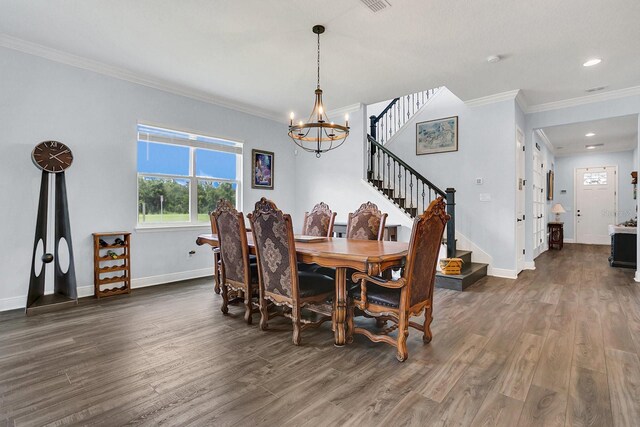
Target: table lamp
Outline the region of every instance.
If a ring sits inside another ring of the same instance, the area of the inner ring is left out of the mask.
[[[554,213],[555,213],[556,217],[555,221],[558,222],[560,222],[560,214],[562,213],[566,213],[566,211],[563,206],[559,203],[557,203],[551,208],[551,212]]]

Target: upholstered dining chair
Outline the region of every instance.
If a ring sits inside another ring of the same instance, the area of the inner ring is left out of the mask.
[[[334,222],[337,213],[331,211],[328,205],[323,202],[320,202],[314,206],[310,212],[305,212],[302,231],[303,235],[323,237],[331,237],[333,233]]]
[[[423,341],[428,344],[432,338],[430,327],[433,317],[433,294],[437,260],[445,226],[450,217],[446,213],[444,200],[440,197],[430,203],[426,211],[414,221],[408,252],[402,276],[397,280],[386,280],[380,277],[373,277],[363,273],[355,273],[352,280],[360,282],[360,286],[350,290],[351,300],[348,312],[348,338],[351,339],[353,333],[363,334],[373,341],[378,342],[382,341],[396,347],[398,361],[405,361],[408,356],[406,343],[409,326],[423,331]],[[372,333],[365,329],[354,326],[354,309],[359,309],[366,315],[392,321],[391,327],[383,329],[381,335]],[[418,316],[425,311],[425,319],[423,325],[410,321],[410,316]],[[396,338],[387,335],[395,329],[399,330]]]
[[[219,241],[221,258],[220,277],[220,285],[223,302],[221,309],[222,313],[227,314],[230,294],[232,290],[244,296],[245,313],[244,318],[248,324],[252,324],[252,314],[259,309],[258,304],[253,302],[253,297],[259,294],[257,265],[250,262],[247,240],[247,234],[243,214],[237,211],[233,205],[227,200],[220,200],[216,209],[211,215],[214,219]]]
[[[384,235],[385,225],[388,214],[381,212],[375,204],[369,201],[363,204],[354,212],[348,215],[346,239],[372,240],[382,240]]]
[[[301,341],[301,333],[305,328],[319,326],[323,321],[331,320],[331,316],[321,316],[316,322],[301,318],[303,308],[322,313],[313,307],[326,307],[328,301],[334,292],[334,280],[327,276],[309,271],[298,271],[294,236],[291,217],[278,209],[274,203],[263,197],[256,203],[254,212],[248,215],[250,221],[258,263],[258,269],[260,280],[260,309],[261,315],[260,328],[267,330],[269,315],[267,301],[279,306],[288,307],[291,311],[285,310],[285,316],[291,318],[293,325],[293,343],[298,346]]]

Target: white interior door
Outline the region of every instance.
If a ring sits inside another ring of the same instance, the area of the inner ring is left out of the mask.
[[[516,261],[517,259],[516,268],[518,273],[523,270],[524,264],[525,240],[525,194],[524,189],[525,185],[525,153],[524,148],[525,146],[524,135],[520,128],[516,128]]]
[[[616,224],[616,204],[617,166],[577,168],[575,177],[576,199],[576,243],[610,245],[610,238],[608,234],[608,224]]]

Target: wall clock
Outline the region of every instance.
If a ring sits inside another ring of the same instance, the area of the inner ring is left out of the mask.
[[[73,156],[69,147],[59,141],[45,141],[36,145],[32,153],[32,159],[34,163],[42,172],[37,218],[30,277],[29,289],[26,306],[27,315],[62,308],[70,304],[77,305],[77,291],[68,207],[65,176],[65,170],[73,163]],[[55,177],[54,220],[54,254],[47,252],[47,233],[49,206],[49,182],[50,175]],[[45,295],[45,287],[46,265],[54,261],[54,293]],[[66,250],[68,254],[68,264],[63,266],[59,255],[61,250]],[[37,272],[38,258],[43,262]]]

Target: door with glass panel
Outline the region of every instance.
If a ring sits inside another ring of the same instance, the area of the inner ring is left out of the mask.
[[[575,222],[576,226],[576,243],[593,244],[610,244],[610,238],[608,234],[608,224],[616,224],[616,204],[617,166],[577,168],[575,177],[576,197]]]
[[[544,166],[540,152],[534,152],[533,159],[533,198],[533,240],[534,256],[542,252],[545,241],[545,205],[544,182]]]

